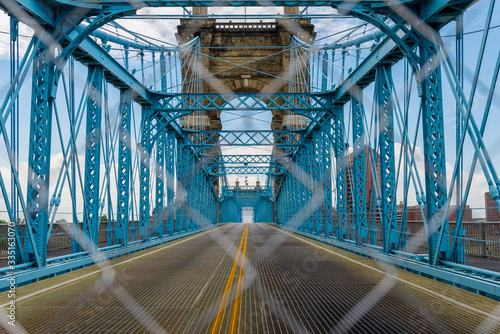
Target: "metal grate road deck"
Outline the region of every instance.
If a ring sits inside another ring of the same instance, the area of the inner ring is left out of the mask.
[[[18,288],[16,306],[18,323],[29,333],[287,333],[445,333],[498,332],[500,303],[478,295],[369,260],[308,239],[286,233],[264,224],[228,224],[201,234],[70,273]],[[3,292],[1,301],[8,300]]]

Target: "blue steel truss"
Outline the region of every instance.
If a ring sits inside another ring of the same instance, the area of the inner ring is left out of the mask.
[[[465,229],[461,226],[470,185],[457,201],[462,210],[456,210],[458,228],[450,236],[448,216],[455,178],[461,184],[461,164],[455,164],[451,189],[447,190],[442,71],[446,74],[453,91],[457,108],[457,155],[462,162],[464,137],[471,139],[475,152],[471,175],[478,159],[486,178],[495,204],[500,209],[500,181],[482,138],[493,98],[500,65],[497,60],[480,131],[471,112],[480,70],[476,70],[469,99],[463,93],[463,73],[454,73],[440,39],[438,30],[461,15],[474,1],[429,0],[417,1],[321,1],[305,0],[225,1],[225,6],[331,6],[368,23],[377,31],[351,40],[314,47],[293,37],[295,46],[310,57],[302,91],[265,93],[215,93],[191,89],[186,78],[179,78],[180,68],[189,64],[182,56],[199,38],[181,47],[162,47],[121,38],[97,29],[105,23],[122,16],[131,15],[142,7],[200,7],[220,5],[218,1],[177,0],[173,1],[69,0],[12,0],[26,15],[13,20],[11,36],[16,44],[18,20],[35,29],[41,25],[46,33],[34,38],[11,80],[11,85],[0,110],[0,131],[9,155],[11,175],[0,175],[0,186],[9,218],[15,220],[21,210],[26,222],[23,229],[16,221],[19,270],[37,265],[42,276],[54,274],[47,259],[47,246],[65,182],[70,188],[73,203],[72,252],[76,257],[98,253],[99,231],[104,212],[110,217],[107,224],[108,244],[128,252],[140,240],[147,246],[223,223],[242,222],[242,208],[253,207],[256,222],[273,223],[360,253],[367,247],[385,254],[403,254],[402,265],[414,268],[404,257],[410,257],[427,265],[466,269],[450,261],[463,262]],[[276,121],[279,115],[307,118],[305,128],[297,129],[288,124],[273,124],[272,130],[222,131],[214,123],[193,128],[180,118],[190,115],[218,115],[225,111],[237,113],[246,110],[271,111]],[[392,77],[392,67],[404,58],[411,73],[404,81],[409,85],[413,73],[422,108],[417,121],[422,124],[425,167],[425,186],[421,184],[414,155],[419,124],[412,141],[408,129],[409,97],[404,108],[399,106]],[[30,66],[32,70],[27,193],[24,199],[19,182],[19,164],[15,162],[17,134],[6,126],[9,119],[14,130],[20,91]],[[407,207],[407,192],[412,182],[427,235],[428,257],[407,254],[406,212],[398,218],[397,188],[402,182],[405,191],[403,208]],[[88,67],[87,84],[78,109],[75,104],[74,86],[66,85],[64,69],[70,57]],[[52,136],[59,136],[64,160],[53,194],[50,187]],[[370,133],[363,102],[363,89],[374,83],[374,110],[376,129]],[[107,83],[119,89],[120,96],[115,130],[110,132]],[[229,174],[262,175],[267,179],[263,186],[228,186]],[[222,154],[225,148],[246,146],[271,146],[274,153],[265,155]],[[77,205],[78,137],[85,137],[85,165],[80,184],[83,200]],[[144,73],[144,54],[152,52],[154,84],[146,84]],[[488,10],[477,69],[481,66],[492,15],[493,1]],[[64,107],[68,109],[71,122],[70,140],[66,144],[60,122]],[[137,50],[142,66],[142,81],[129,65],[131,49]],[[342,75],[338,85],[333,83],[335,54],[342,56]],[[111,43],[121,46],[125,57],[123,65],[109,53]],[[396,157],[395,138],[401,139],[404,170],[400,170]],[[349,70],[344,64],[353,48],[357,64]],[[366,185],[369,172],[376,189],[367,197]],[[116,206],[110,199],[112,178],[116,178]],[[372,43],[367,57],[360,57],[362,45]],[[405,14],[406,6],[419,9],[414,18]],[[68,105],[63,107],[56,100],[63,90]],[[85,16],[67,15],[78,7],[84,8]],[[18,13],[0,1],[0,6],[13,17]],[[5,185],[6,177],[12,178],[10,200]],[[11,54],[11,68],[20,61]],[[375,223],[380,219],[381,243]],[[78,222],[77,206],[81,211],[82,223]],[[65,270],[79,267],[68,262]],[[201,14],[184,19],[207,18]],[[463,62],[463,56],[457,55],[457,63]],[[80,135],[80,121],[86,126]],[[299,14],[288,18],[308,18]],[[427,25],[437,30],[421,29]],[[57,48],[46,43],[57,42]]]
[[[394,102],[391,95],[392,90],[392,86],[389,81],[391,76],[390,67],[386,65],[380,65],[377,71],[376,81],[378,94],[377,99],[378,112],[380,153],[381,184],[384,185],[381,189],[381,200],[377,199],[377,203],[382,203],[382,212],[383,248],[387,252],[391,249],[398,249],[397,244],[398,240],[397,233],[398,228],[397,224],[396,191],[396,178],[394,143],[394,117],[393,108]]]
[[[157,94],[154,103],[154,108],[160,111],[190,113],[197,110],[213,111],[252,110],[269,110],[273,111],[277,110],[308,111],[323,111],[328,110],[331,103],[331,94],[315,93],[276,93],[272,94],[252,93],[214,94],[184,94]]]
[[[41,45],[35,52],[35,60],[33,64],[32,99],[31,111],[29,156],[28,165],[31,172],[28,175],[27,206],[27,229],[26,233],[29,237],[25,237],[25,262],[36,261],[38,267],[46,265],[46,254],[49,188],[51,145],[51,133],[53,105],[55,97],[53,91],[55,68],[51,61],[53,56],[48,47]]]
[[[132,99],[131,92],[128,88],[120,91],[120,104],[119,108],[121,125],[120,123],[118,138],[119,138],[118,152],[119,156],[118,161],[117,210],[117,219],[116,242],[125,246],[128,244],[129,220],[130,194],[131,147],[131,137],[130,133],[131,129],[131,111]]]
[[[95,252],[98,241],[98,233],[100,222],[99,210],[101,205],[99,197],[100,181],[101,147],[102,100],[103,78],[103,71],[101,67],[89,67],[88,82],[87,115],[86,136],[87,140],[86,145],[85,170],[84,209],[83,231],[87,238],[83,242],[82,246],[84,250]]]

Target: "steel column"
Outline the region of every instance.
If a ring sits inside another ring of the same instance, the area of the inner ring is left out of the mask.
[[[356,243],[359,245],[367,241],[368,232],[366,206],[366,160],[365,153],[366,149],[365,138],[365,116],[363,104],[363,94],[362,90],[354,90],[351,97],[351,103],[353,119],[353,149],[354,157],[351,187],[354,192],[353,210],[354,214],[354,222],[356,230]]]
[[[24,262],[30,262],[36,261],[38,267],[46,266],[46,258],[48,233],[49,187],[51,143],[52,113],[56,90],[54,81],[55,73],[55,67],[52,62],[53,54],[50,47],[41,46],[36,50],[35,58],[33,64],[30,131],[28,169],[27,201],[26,201],[28,217],[25,218],[30,221],[25,227],[31,231],[25,231],[24,247],[25,257]],[[32,235],[33,240],[28,235]]]
[[[391,70],[390,65],[383,64],[378,66],[376,74],[376,106],[378,114],[378,130],[380,150],[381,188],[382,223],[383,239],[383,248],[384,252],[388,252],[392,249],[398,249],[396,194],[396,174],[395,163],[394,140],[394,123],[393,102],[391,94],[392,90],[392,86],[390,82],[391,74]]]
[[[154,235],[160,237],[165,234],[164,221],[164,173],[166,136],[167,136],[165,129],[160,129],[157,138],[156,146],[157,150],[156,153],[156,189],[155,196],[156,194],[155,205],[155,214]]]
[[[444,131],[441,76],[441,69],[434,56],[438,50],[432,42],[424,39],[420,45],[421,61],[421,70],[428,75],[421,83],[421,94],[423,113],[423,125],[426,195],[426,207],[428,223],[428,239],[429,259],[431,264],[437,264],[439,259],[448,259],[450,254],[450,243],[448,237],[444,237],[438,251],[436,248],[439,241],[439,235],[442,231],[445,236],[449,235],[448,218],[444,215],[444,208],[447,203],[446,166]]]
[[[166,181],[167,193],[167,211],[166,228],[166,232],[170,235],[174,233],[174,214],[175,210],[174,205],[175,205],[174,200],[175,193],[174,189],[175,175],[175,156],[176,140],[174,131],[168,128],[165,149],[165,169],[167,177]]]
[[[346,174],[347,166],[347,162],[345,154],[346,146],[344,132],[344,112],[342,106],[336,106],[336,111],[334,121],[335,154],[336,158],[336,182],[337,204],[337,213],[336,236],[340,241],[347,238],[348,221],[347,212],[347,187],[346,182],[347,172]]]
[[[313,146],[313,142],[312,138],[305,138],[305,145],[303,149],[306,155],[305,158],[306,166],[305,171],[307,175],[305,180],[306,186],[306,196],[308,200],[306,205],[314,206],[313,200],[314,190],[313,168],[314,158]],[[307,211],[311,213],[307,216],[307,230],[310,234],[314,232],[314,210]]]
[[[330,138],[327,134],[332,135],[331,118],[327,123],[323,125],[327,133],[324,133],[323,138],[323,167],[324,169],[323,174],[323,178],[324,196],[323,205],[325,233],[326,236],[332,236],[333,232],[332,191],[332,165],[331,154],[332,144]]]
[[[139,227],[138,225],[139,238],[143,240],[148,240],[151,236],[150,207],[149,197],[150,195],[150,166],[151,144],[151,109],[147,107],[143,107],[141,125],[141,141],[139,149],[140,153],[140,177],[139,181],[140,187],[139,210]]]
[[[313,133],[313,148],[314,160],[313,164],[314,186],[314,204],[315,210],[314,214],[315,226],[315,234],[321,234],[325,232],[323,228],[323,202],[324,196],[318,196],[319,193],[323,193],[324,189],[323,188],[324,169],[323,162],[323,132],[319,130],[315,130]]]
[[[120,119],[120,126],[118,130],[118,173],[117,196],[117,228],[116,235],[117,243],[122,244],[126,246],[128,242],[129,216],[130,190],[131,153],[131,137],[130,133],[131,127],[131,117],[132,97],[130,89],[124,89],[120,91],[120,103],[119,107]]]
[[[86,139],[85,170],[84,203],[83,231],[89,239],[83,241],[83,249],[94,252],[97,248],[100,221],[99,216],[100,203],[99,196],[101,149],[102,134],[101,131],[102,107],[103,77],[104,76],[103,69],[98,66],[90,66],[88,74],[87,120],[86,127]]]

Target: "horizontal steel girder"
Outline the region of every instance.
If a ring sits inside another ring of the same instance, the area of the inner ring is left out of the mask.
[[[231,174],[261,175],[280,175],[284,173],[284,168],[280,166],[271,167],[253,166],[248,166],[233,167],[235,166],[224,167],[214,166],[212,165],[206,168],[209,175],[214,176],[221,176]]]
[[[277,93],[273,94],[251,93],[217,94],[157,94],[154,107],[156,110],[193,112],[194,111],[221,111],[244,110],[283,110],[322,111],[331,110],[331,101],[332,97],[328,94],[300,93]]]
[[[144,1],[140,0],[80,0],[77,4],[81,7],[100,9],[109,8],[109,7],[116,8],[120,7],[125,9],[130,8],[138,9],[145,7],[198,7],[221,6],[235,6],[233,7],[246,6],[327,6],[353,8],[364,8],[368,9],[372,7],[378,8],[396,4],[414,2],[409,0],[391,0],[387,1],[375,0],[366,0],[361,2],[354,0],[297,0],[293,1],[281,0],[237,0],[231,1],[209,0],[173,0],[171,1],[157,0]],[[75,0],[56,0],[61,4],[75,5]]]
[[[232,164],[274,164],[281,163],[287,160],[288,155],[232,155],[213,155],[203,156],[202,154],[201,158],[202,162],[213,165]]]
[[[263,131],[257,130],[253,131],[249,130],[247,131],[206,131],[190,132],[186,131],[187,140],[185,145],[193,147],[225,146],[243,146],[266,145],[276,145],[282,147],[287,147],[302,146],[304,141],[304,136],[302,132],[282,131]]]

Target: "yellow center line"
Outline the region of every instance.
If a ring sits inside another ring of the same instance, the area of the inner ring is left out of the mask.
[[[245,238],[242,256],[237,284],[235,301],[232,308],[232,313],[230,318],[229,333],[235,333],[236,319],[239,309],[239,305],[241,302],[241,286],[242,284],[244,271],[246,254],[247,242],[248,232]],[[248,228],[248,225],[245,227]]]
[[[231,289],[237,267],[239,260],[240,255],[244,241],[246,238],[248,227],[248,225],[246,225],[241,239],[237,254],[234,261],[227,281],[225,287],[221,303],[219,307],[218,312],[212,327],[211,333],[214,334],[219,333],[219,327],[221,326],[224,313],[227,303]]]

